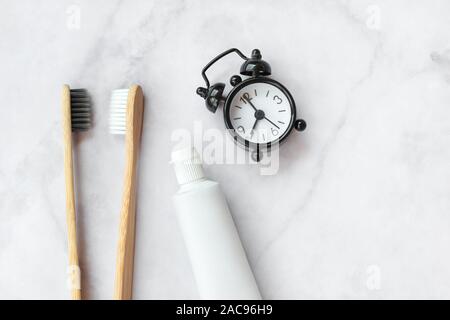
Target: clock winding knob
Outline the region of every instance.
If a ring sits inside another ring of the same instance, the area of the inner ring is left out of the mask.
[[[295,129],[300,132],[305,130],[307,126],[307,125],[306,121],[302,119],[299,119],[295,121],[294,126]]]
[[[235,86],[241,82],[242,82],[242,78],[238,75],[233,75],[230,79],[230,84],[233,86]]]

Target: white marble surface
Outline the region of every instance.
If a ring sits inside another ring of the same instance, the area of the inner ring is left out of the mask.
[[[210,58],[229,47],[237,47],[248,53],[258,47],[273,68],[273,76],[290,88],[309,127],[303,135],[296,134],[281,149],[279,174],[262,177],[253,165],[210,165],[205,170],[223,185],[263,296],[271,299],[364,298],[450,298],[450,2],[446,0],[259,1],[3,1],[0,16],[0,120],[0,298],[68,299],[65,277],[67,261],[60,109],[60,87],[64,83],[89,89],[94,101],[95,127],[77,140],[76,152],[81,256],[85,298],[104,299],[112,297],[123,163],[123,141],[108,134],[108,101],[111,90],[136,82],[143,86],[147,102],[140,173],[134,297],[140,299],[197,298],[197,293],[171,201],[177,187],[169,159],[172,131],[178,128],[192,129],[196,121],[206,128],[223,128],[222,113],[209,114],[194,91],[202,82],[199,71]],[[230,57],[211,76],[213,81],[226,81],[239,68],[239,61]],[[81,16],[79,30],[71,19],[79,8]]]

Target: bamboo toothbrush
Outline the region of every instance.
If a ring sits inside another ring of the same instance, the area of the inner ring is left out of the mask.
[[[134,259],[135,223],[137,169],[142,127],[144,103],[143,98],[143,93],[141,87],[137,85],[133,85],[128,89],[122,89],[113,91],[111,99],[110,130],[111,134],[116,134],[125,135],[126,153],[126,158],[122,202],[120,217],[119,239],[118,243],[114,295],[114,299],[121,300],[127,300],[132,298],[133,265]]]
[[[68,270],[70,278],[70,287],[72,300],[81,300],[81,276],[78,258],[76,227],[76,213],[74,189],[73,161],[72,138],[72,131],[83,131],[89,129],[91,124],[91,116],[90,101],[86,89],[70,89],[69,85],[64,85],[62,89],[63,140],[64,148],[64,166],[66,190],[66,215],[68,234],[68,245],[69,265]]]

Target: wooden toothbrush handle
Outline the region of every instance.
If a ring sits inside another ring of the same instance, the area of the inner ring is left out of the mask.
[[[141,87],[135,85],[130,88],[128,96],[126,119],[126,134],[125,138],[126,150],[126,161],[121,212],[120,216],[119,239],[117,253],[114,299],[121,300],[128,300],[132,298],[132,291],[134,260],[135,227],[136,213],[136,192],[138,157],[139,155],[142,126],[143,108],[143,93]]]
[[[72,148],[71,110],[70,90],[69,86],[65,85],[64,84],[62,94],[63,135],[64,153],[64,168],[66,192],[66,218],[67,222],[68,244],[69,265],[68,270],[71,292],[71,296],[73,300],[81,300],[80,277],[80,272],[77,247],[76,224],[75,198],[74,191],[73,165]]]

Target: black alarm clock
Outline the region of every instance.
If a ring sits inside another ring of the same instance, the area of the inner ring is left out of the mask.
[[[279,82],[269,77],[271,73],[271,67],[262,57],[260,50],[254,49],[249,59],[236,48],[232,48],[222,53],[209,62],[202,70],[202,76],[206,84],[206,88],[202,87],[197,88],[197,94],[204,98],[208,110],[215,113],[218,107],[223,104],[224,119],[226,127],[232,135],[235,142],[252,152],[252,158],[256,161],[260,160],[264,151],[270,151],[272,147],[283,142],[294,128],[298,131],[306,130],[306,121],[297,118],[295,101],[286,87]],[[238,75],[231,76],[230,83],[233,88],[224,98],[225,83],[210,84],[205,72],[218,60],[233,52],[237,53],[244,61],[240,69],[240,74],[249,78],[244,80]]]

